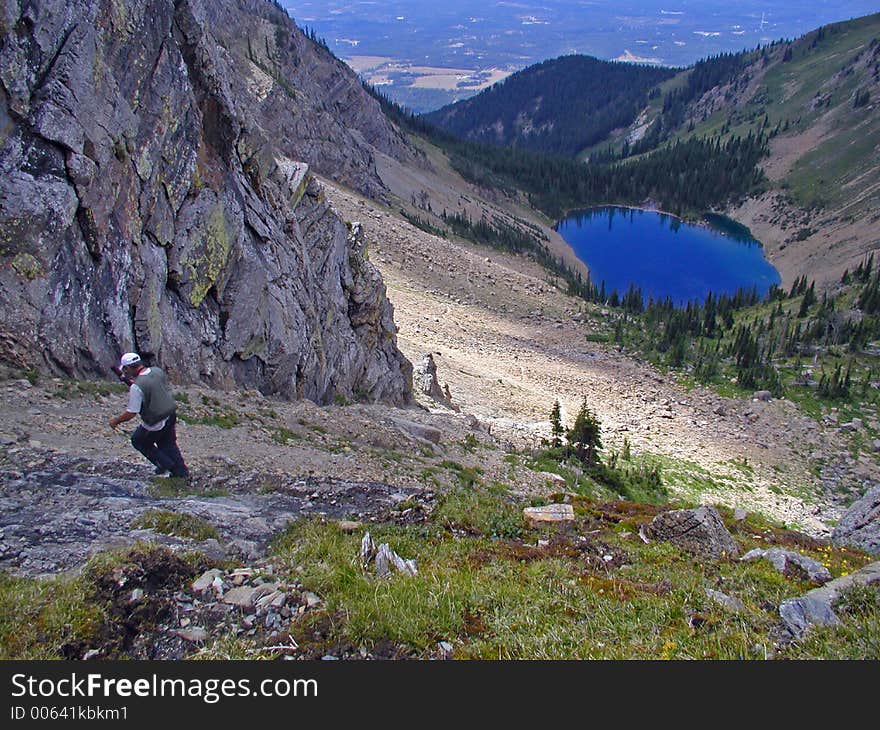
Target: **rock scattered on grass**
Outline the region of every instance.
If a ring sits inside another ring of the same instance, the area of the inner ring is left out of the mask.
[[[777,548],[764,549],[756,548],[741,556],[740,561],[749,561],[763,558],[767,560],[781,573],[789,577],[810,581],[820,585],[824,584],[832,579],[831,573],[824,565],[813,559],[793,551]]]
[[[523,509],[523,515],[526,522],[529,526],[536,527],[542,525],[564,523],[574,521],[574,513],[572,505],[568,504],[553,504],[549,505],[536,507],[528,507]]]

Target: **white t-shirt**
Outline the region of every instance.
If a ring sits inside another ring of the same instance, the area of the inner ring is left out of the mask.
[[[143,393],[139,386],[132,382],[129,393],[129,401],[126,410],[132,413],[140,413],[143,401]],[[143,428],[152,432],[158,431],[164,428],[167,418],[151,426],[142,421]],[[149,373],[151,368],[146,368],[143,373]]]

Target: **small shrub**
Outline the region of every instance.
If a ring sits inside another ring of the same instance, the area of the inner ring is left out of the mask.
[[[467,452],[471,453],[475,451],[480,445],[480,443],[476,437],[471,433],[467,433],[462,442],[462,448]]]

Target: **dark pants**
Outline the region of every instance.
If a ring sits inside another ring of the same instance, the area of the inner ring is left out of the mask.
[[[176,434],[176,413],[167,418],[164,428],[158,431],[149,431],[142,426],[138,426],[134,431],[131,437],[132,445],[159,469],[170,471],[173,476],[180,477],[189,477],[189,472],[177,445]]]

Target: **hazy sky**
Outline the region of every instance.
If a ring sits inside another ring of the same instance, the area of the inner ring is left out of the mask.
[[[625,51],[669,64],[688,64],[714,52],[747,48],[783,37],[793,38],[824,24],[880,11],[880,0],[641,0],[498,0],[491,2],[459,0],[283,0],[297,24],[314,28],[339,55],[376,54],[441,65],[457,58],[477,67],[482,59],[506,58],[515,63],[518,55],[524,64],[575,52],[613,59]]]

